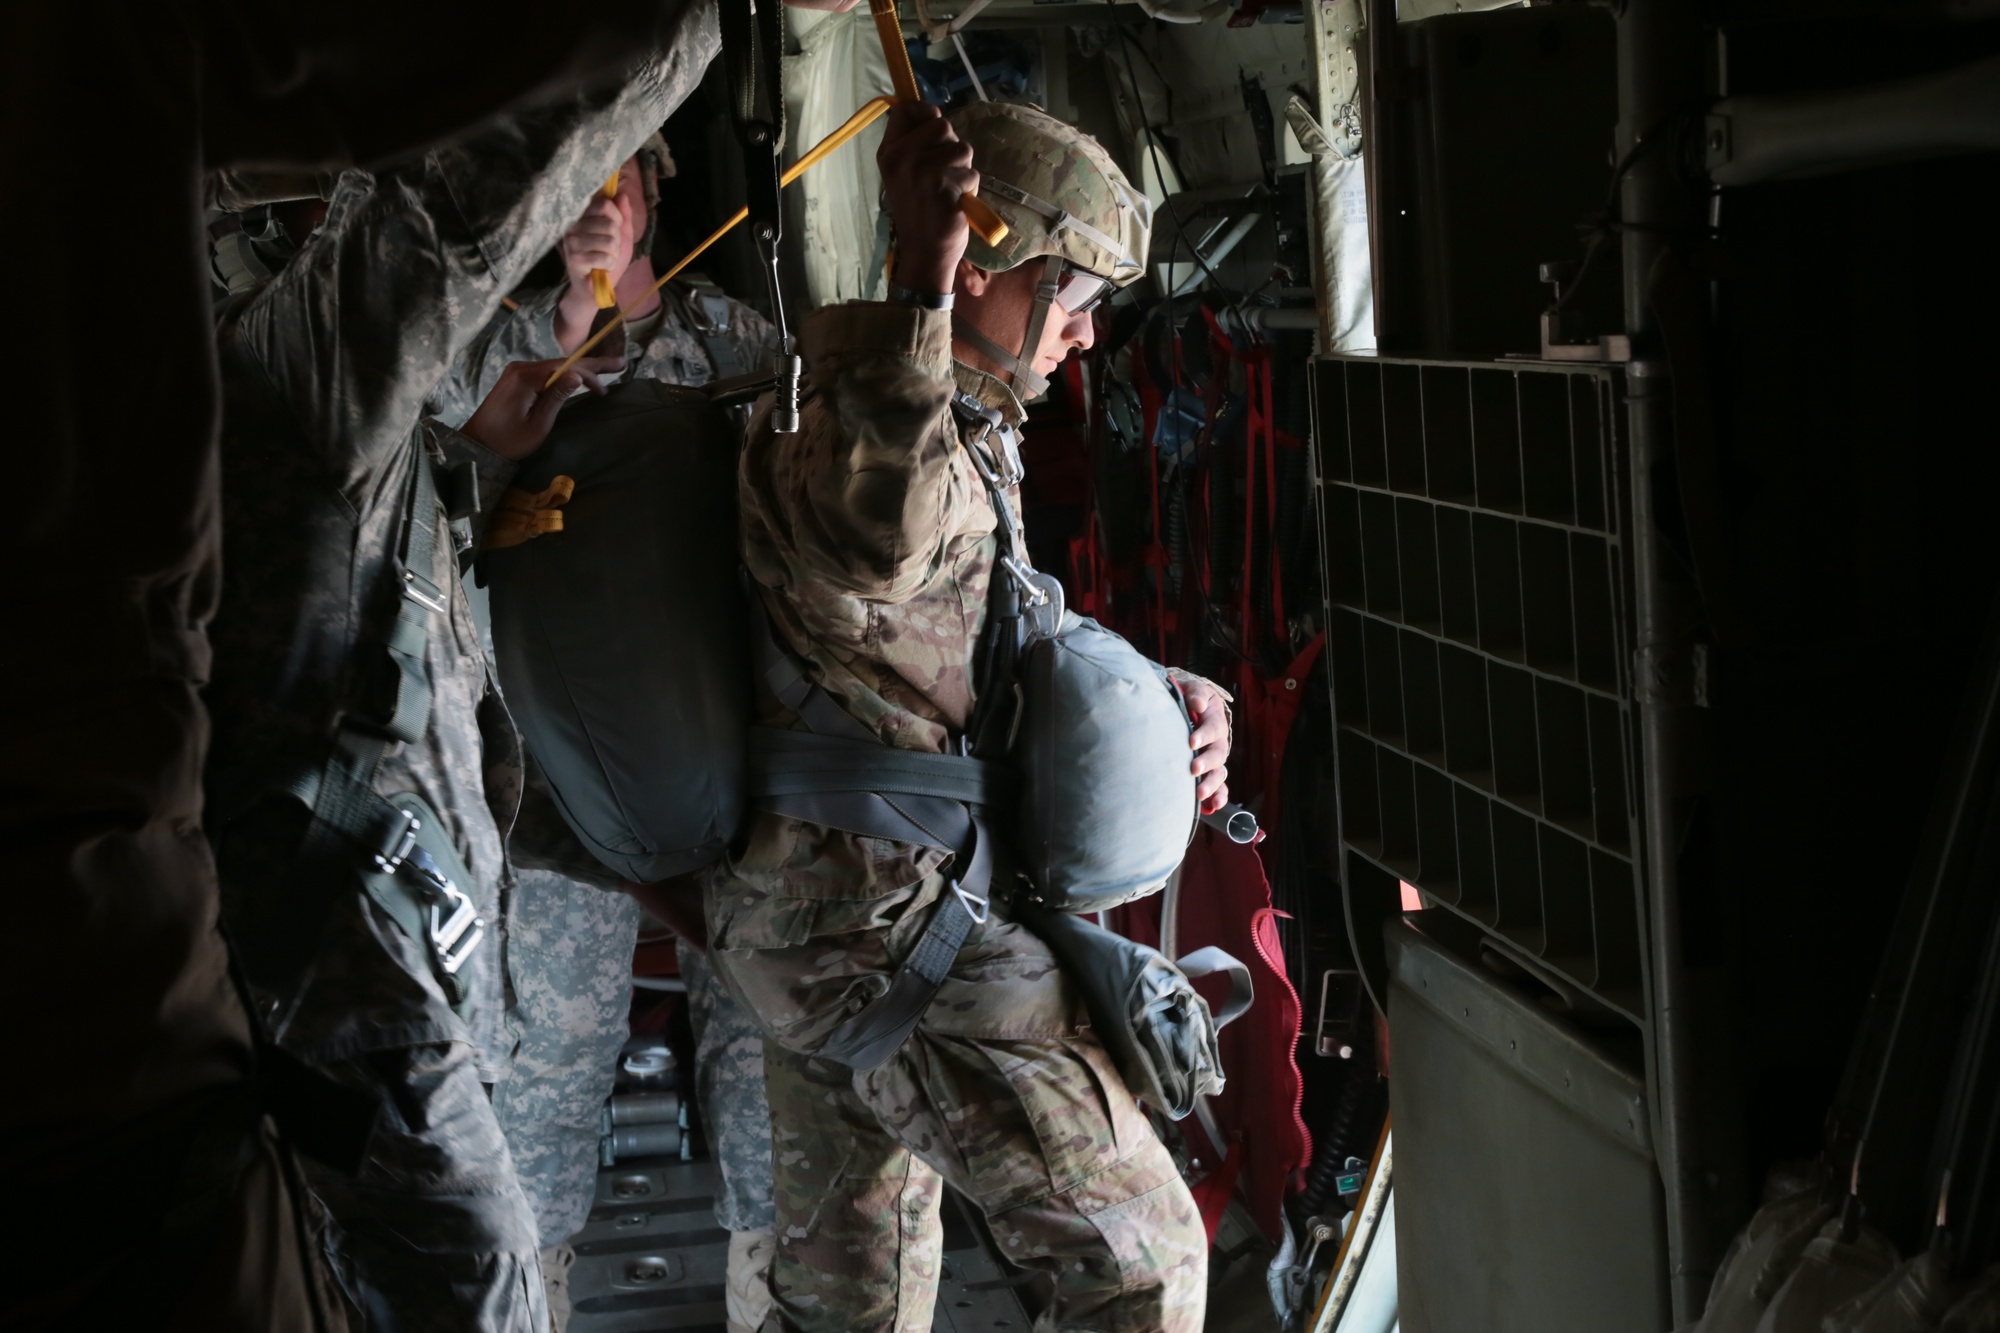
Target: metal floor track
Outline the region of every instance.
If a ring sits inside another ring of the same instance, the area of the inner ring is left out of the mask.
[[[572,1240],[578,1256],[569,1281],[573,1304],[570,1333],[724,1333],[728,1233],[715,1225],[712,1208],[718,1173],[712,1161],[662,1157],[625,1159],[599,1171],[596,1200],[585,1228]],[[944,1261],[933,1325],[937,1333],[1028,1333],[1031,1325],[1006,1269],[992,1254],[983,1228],[957,1196],[948,1196],[945,1208]]]

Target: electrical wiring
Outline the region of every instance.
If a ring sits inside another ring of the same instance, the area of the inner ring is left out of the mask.
[[[1171,193],[1165,190],[1166,178],[1161,166],[1156,132],[1147,117],[1130,52],[1136,42],[1120,23],[1115,21],[1110,25],[1119,33],[1129,84],[1133,93],[1135,113],[1146,136],[1148,154],[1156,176],[1161,182],[1164,203],[1175,224],[1176,236],[1174,253],[1176,257],[1180,243],[1187,233]],[[1190,242],[1190,249],[1200,266],[1210,279],[1219,283],[1219,279],[1198,247]],[[1115,14],[1117,0],[1104,0]],[[1171,317],[1173,296],[1169,293],[1169,313]],[[1157,64],[1153,64],[1155,75],[1160,75]],[[1171,87],[1161,77],[1162,86]]]

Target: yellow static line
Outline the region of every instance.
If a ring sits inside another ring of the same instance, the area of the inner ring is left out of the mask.
[[[608,309],[617,304],[614,286],[607,271],[602,269],[591,269],[588,275],[596,305],[600,309]],[[614,171],[601,191],[602,198],[616,199],[620,171]]]
[[[900,101],[917,101],[922,99],[903,37],[895,0],[870,0],[870,13],[876,24],[896,97]],[[960,207],[970,226],[988,245],[997,247],[1009,233],[1010,227],[975,195],[965,194],[960,197]]]
[[[551,387],[611,331],[630,316],[632,309],[660,290],[697,258],[748,216],[747,207],[739,210],[718,229],[689,252],[634,301],[618,310],[616,315],[561,363],[545,383],[544,389]],[[782,174],[781,185],[788,185],[868,127],[894,104],[891,98],[877,97],[864,104],[845,123],[823,139]]]

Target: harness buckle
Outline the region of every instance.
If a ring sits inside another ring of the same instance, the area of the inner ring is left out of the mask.
[[[421,825],[417,817],[405,810],[398,808],[394,811],[403,821],[401,830],[391,830],[386,841],[394,845],[390,850],[375,853],[373,860],[378,869],[385,873],[393,874],[398,872],[410,857],[417,844],[418,834]]]
[[[431,903],[429,910],[429,941],[445,974],[454,976],[483,938],[485,924],[469,897],[448,877],[443,874],[427,854],[420,852],[407,863],[431,892],[444,901]]]
[[[990,898],[973,894],[963,888],[958,880],[954,879],[950,881],[950,888],[966,908],[975,924],[986,924],[990,914]]]
[[[443,591],[430,581],[413,570],[405,569],[402,574],[404,586],[403,594],[406,599],[412,601],[434,613],[443,614],[448,610]]]

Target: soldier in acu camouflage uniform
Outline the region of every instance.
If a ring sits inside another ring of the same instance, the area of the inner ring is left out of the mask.
[[[493,320],[468,347],[434,395],[433,416],[455,423],[469,416],[509,363],[567,356],[586,340],[598,311],[589,273],[600,269],[610,277],[620,306],[638,302],[629,321],[598,346],[601,353],[625,356],[624,377],[691,386],[769,367],[778,345],[775,330],[759,313],[700,278],[675,279],[661,293],[651,294],[657,275],[651,257],[660,179],[674,175],[673,159],[664,139],[656,132],[620,169],[616,194],[596,197],[563,236],[560,246],[566,281],[525,295]]]
[[[480,135],[379,174],[346,172],[317,233],[264,289],[227,307],[218,338],[226,408],[222,441],[226,582],[215,627],[210,807],[227,916],[270,1023],[279,1046],[377,1107],[365,1153],[345,1168],[309,1161],[309,1180],[330,1214],[329,1251],[339,1280],[371,1329],[545,1330],[535,1229],[485,1090],[503,1070],[501,940],[493,927],[463,956],[436,940],[472,941],[401,905],[445,898],[423,874],[451,879],[486,923],[499,923],[507,866],[502,844],[520,798],[520,744],[492,680],[459,583],[450,513],[471,511],[475,492],[493,498],[586,373],[542,391],[550,366],[515,368],[460,433],[421,419],[425,394],[616,166],[687,96],[718,46],[712,4],[691,4],[658,55],[630,71],[622,84],[515,115]],[[352,815],[409,793],[438,815],[422,843],[381,844],[373,875]]]
[[[1041,941],[1011,918],[1003,874],[915,1031],[883,1064],[857,1071],[816,1056],[836,1030],[883,993],[952,885],[952,854],[758,810],[739,851],[707,883],[714,956],[764,1025],[778,1183],[774,1326],[817,1333],[910,1333],[930,1327],[938,1272],[941,1180],[976,1200],[1008,1258],[1053,1280],[1053,1325],[1118,1333],[1201,1328],[1206,1278],[1205,1233],[1188,1189],[1088,1024],[1080,998]],[[891,304],[853,303],[817,312],[802,328],[812,392],[795,435],[754,420],[741,472],[744,556],[778,636],[847,714],[893,747],[957,754],[975,706],[977,656],[996,559],[996,515],[970,455],[993,421],[1012,427],[1063,356],[1092,342],[1090,306],[1141,271],[1150,222],[1147,206],[1095,141],[1033,108],[981,103],[944,120],[932,107],[899,106],[878,154],[897,240]],[[1197,789],[1209,809],[1225,800],[1226,708],[1213,685],[1187,677]],[[969,239],[956,199],[973,189],[1013,227],[1000,249]],[[767,694],[766,722],[797,725]]]
[[[518,1040],[493,1102],[540,1232],[543,1271],[558,1329],[568,1311],[567,1274],[576,1257],[569,1241],[585,1224],[595,1193],[602,1105],[613,1087],[615,1056],[629,1034],[630,973],[642,909],[559,827],[517,829],[518,885],[510,905],[508,971],[515,993]],[[598,311],[589,274],[606,271],[621,305],[637,305],[629,324],[599,347],[624,357],[624,369],[603,375],[691,386],[770,366],[778,344],[774,328],[755,311],[706,284],[674,282],[656,296],[650,255],[660,178],[674,172],[666,142],[656,133],[622,166],[615,195],[595,198],[561,239],[566,279],[496,316],[466,350],[434,395],[433,416],[455,425],[470,415],[511,362],[563,357],[582,344]],[[754,1022],[716,979],[698,944],[682,939],[679,950],[697,1046],[697,1096],[723,1182],[714,1215],[731,1234],[729,1324],[747,1333],[763,1319],[771,1226],[771,1154],[760,1036]]]

